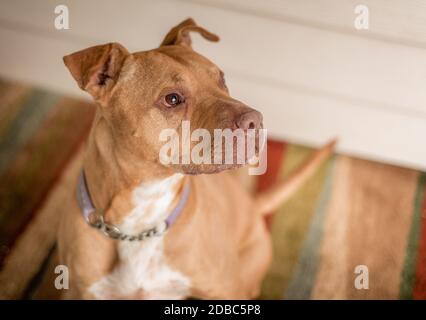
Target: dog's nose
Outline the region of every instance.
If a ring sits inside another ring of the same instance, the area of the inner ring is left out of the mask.
[[[236,126],[241,129],[245,130],[250,129],[260,129],[262,124],[262,114],[257,111],[253,110],[242,114],[237,118],[236,122]]]

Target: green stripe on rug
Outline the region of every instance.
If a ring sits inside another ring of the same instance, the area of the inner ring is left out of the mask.
[[[16,155],[22,147],[34,133],[42,123],[56,103],[58,102],[59,96],[55,94],[49,93],[39,90],[34,90],[25,100],[21,108],[21,111],[14,120],[14,121],[2,137],[0,143],[0,174],[6,170],[7,166],[11,163]]]
[[[0,177],[0,245],[8,246],[35,213],[54,183],[61,173],[65,166],[87,134],[93,119],[94,107],[88,103],[70,99],[62,99],[49,115],[44,123],[31,137],[26,145],[19,150],[13,162]]]
[[[414,210],[410,232],[408,241],[404,266],[401,276],[400,289],[400,299],[413,299],[413,290],[415,282],[416,265],[417,257],[418,245],[420,234],[422,211],[423,198],[425,189],[426,179],[426,174],[422,173],[419,178],[416,194],[414,201]]]
[[[320,195],[326,173],[326,164],[323,164],[321,167],[308,182],[304,184],[298,192],[277,211],[273,217],[271,230],[271,234],[273,241],[273,261],[270,269],[263,283],[261,299],[282,299],[285,291],[291,278],[297,264],[302,246]],[[304,148],[299,146],[289,145],[284,162],[284,167],[281,174],[285,177],[299,165],[312,153],[312,149]]]
[[[327,208],[331,194],[334,175],[335,161],[335,155],[334,157],[327,162],[326,175],[319,200],[308,233],[307,237],[302,249],[298,263],[293,276],[284,295],[285,299],[309,299],[314,285],[320,258],[320,248],[324,225],[324,221],[326,214]]]
[[[16,118],[19,114],[21,110],[23,105],[23,101],[28,98],[32,91],[33,90],[25,86],[17,85],[5,85],[3,84],[0,88],[0,142],[3,136],[14,122]]]

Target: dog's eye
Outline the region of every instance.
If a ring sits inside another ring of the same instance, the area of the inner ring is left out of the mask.
[[[165,100],[165,104],[169,107],[174,107],[180,104],[184,101],[183,98],[183,97],[176,93],[173,93],[166,95],[164,99]]]

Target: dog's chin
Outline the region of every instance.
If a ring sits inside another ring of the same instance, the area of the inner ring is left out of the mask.
[[[214,174],[219,173],[226,170],[230,170],[240,168],[246,165],[247,164],[205,164],[199,165],[191,164],[189,165],[185,165],[181,166],[179,172],[190,175],[209,174]]]
[[[248,158],[248,154],[240,155],[244,160],[240,161],[238,155],[238,150],[235,138],[234,140],[235,144],[232,149],[233,151],[231,163],[227,163],[226,158],[227,157],[223,157],[221,163],[210,163],[212,164],[204,163],[196,164],[192,162],[185,164],[173,164],[168,166],[176,172],[185,174],[189,175],[210,174],[214,174],[222,172],[222,171],[235,169],[243,167],[251,163],[250,159]],[[259,145],[258,137],[256,135],[256,142],[254,146],[254,153],[253,157],[258,158],[262,151]],[[215,159],[213,152],[210,156],[210,159]],[[225,145],[223,145],[221,150],[226,150]],[[214,149],[213,145],[210,149]]]

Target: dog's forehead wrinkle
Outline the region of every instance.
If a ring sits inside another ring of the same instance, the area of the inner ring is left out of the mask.
[[[175,73],[177,74],[173,74],[172,77],[172,78],[175,82],[180,83],[185,81],[185,78],[179,73]]]
[[[201,70],[205,70],[209,74],[213,76],[219,75],[221,71],[219,67],[214,64],[214,63],[204,56],[192,50],[184,48],[174,48],[177,46],[170,46],[170,48],[160,49],[157,51],[160,53],[175,61],[181,65],[188,67],[190,69]]]
[[[133,53],[133,60],[136,67],[132,67],[127,78],[131,81],[138,79],[142,81],[154,81],[159,84],[153,86],[159,90],[161,88],[177,86],[181,87],[182,89],[187,88],[190,92],[201,87],[212,87],[208,84],[212,82],[216,83],[220,77],[221,71],[216,65],[205,57],[191,50],[177,46],[168,46],[159,48],[152,50]]]
[[[173,84],[179,84],[191,81],[190,80],[190,76],[191,72],[189,72],[188,67],[183,61],[165,53],[160,51],[153,51],[138,53],[138,65],[142,67],[139,73],[146,75],[147,70],[151,77],[156,78],[158,83],[170,82]]]
[[[156,50],[150,51],[150,55],[155,59],[159,59],[162,61],[166,61],[169,63],[177,65],[184,66],[185,64],[185,59],[181,59],[185,54],[183,53],[178,55],[172,54],[166,51],[163,51],[159,49]]]

